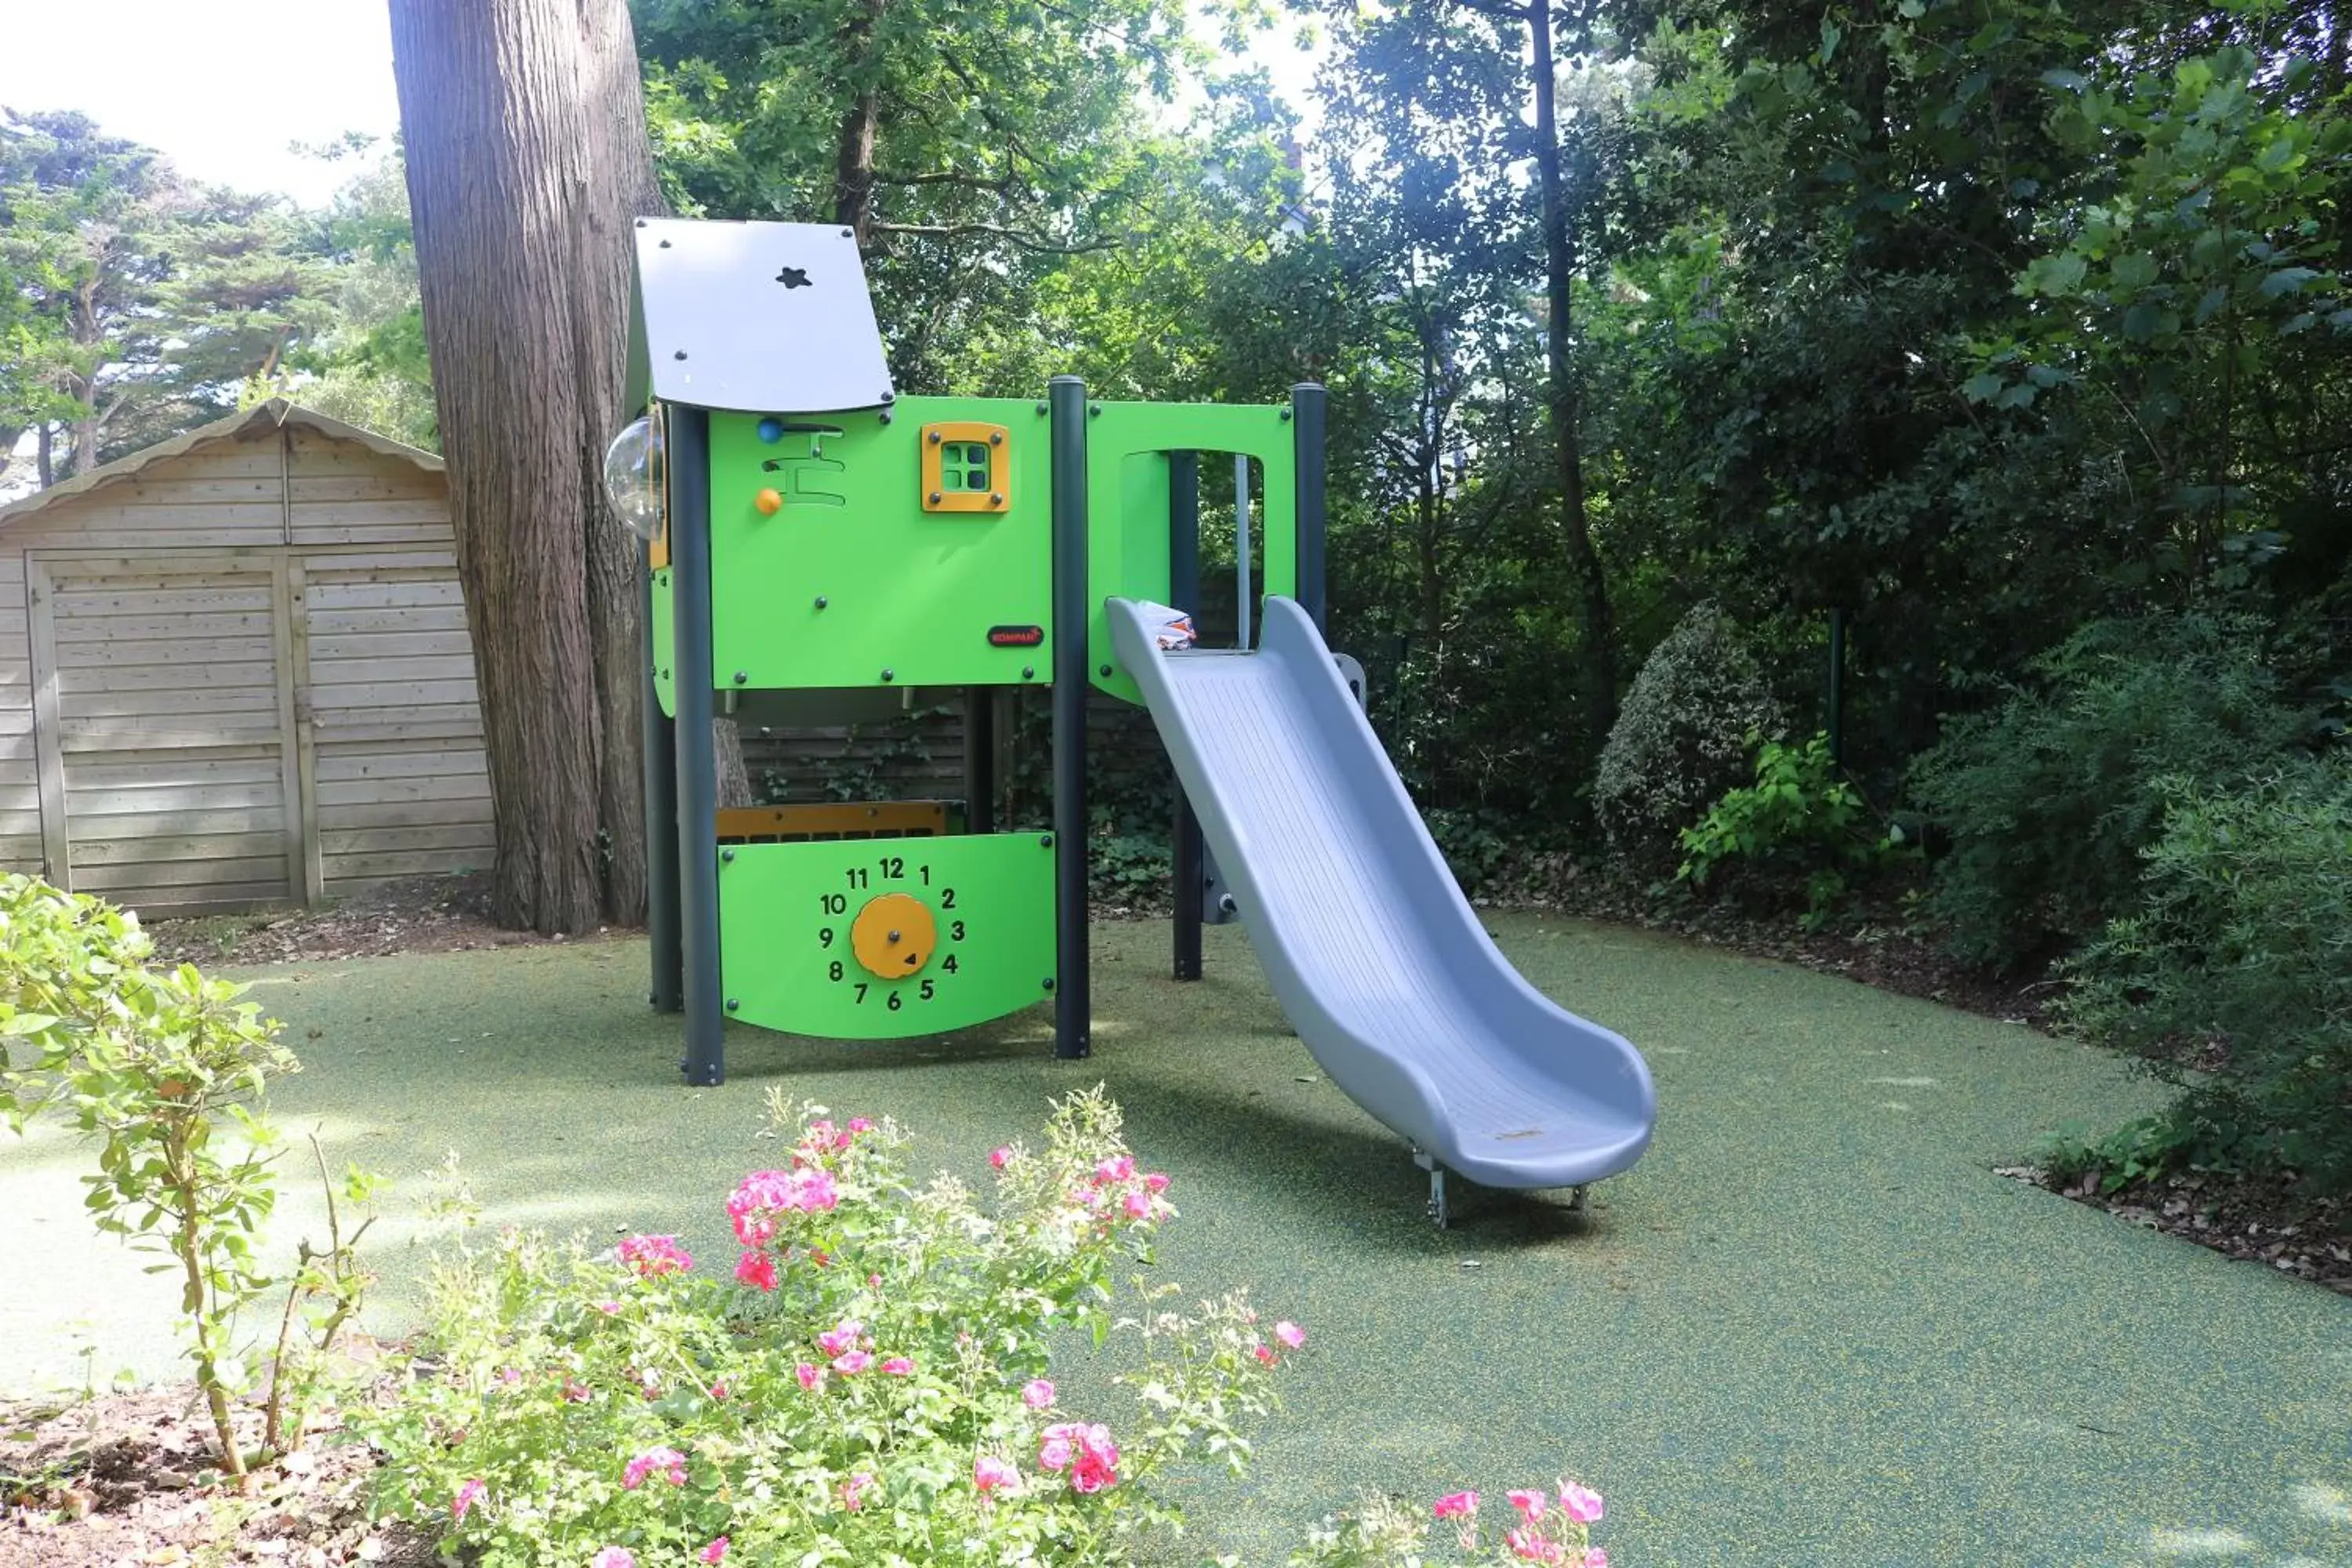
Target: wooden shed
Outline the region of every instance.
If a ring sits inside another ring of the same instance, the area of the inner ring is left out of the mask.
[[[446,476],[438,458],[276,399],[0,508],[0,868],[41,872],[55,883],[159,915],[311,903],[389,879],[488,865],[491,816],[472,652],[456,564]]]

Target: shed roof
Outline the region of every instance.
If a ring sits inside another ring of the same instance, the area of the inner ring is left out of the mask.
[[[446,465],[436,455],[352,426],[280,397],[272,399],[127,456],[0,506],[0,526],[63,500],[132,479],[153,464],[184,455],[214,441],[295,426],[311,428],[330,437],[360,444],[381,455],[399,458],[428,472],[442,472]]]

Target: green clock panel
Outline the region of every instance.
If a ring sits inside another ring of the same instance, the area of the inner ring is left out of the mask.
[[[887,409],[817,415],[712,413],[710,424],[714,677],[719,689],[1047,683],[1051,668],[1051,462],[1049,422],[1033,400],[906,397]],[[984,458],[953,465],[959,489],[950,495],[940,464],[950,445],[967,460],[976,444]],[[966,496],[974,474],[997,489]],[[926,486],[928,450],[940,499]]]
[[[939,1033],[997,1018],[1049,997],[1056,973],[1053,888],[1055,852],[1044,834],[1001,834],[730,846],[719,855],[722,984],[730,1017],[786,1032],[834,1038],[880,1039]]]

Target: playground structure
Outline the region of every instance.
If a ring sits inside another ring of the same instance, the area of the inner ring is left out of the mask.
[[[1148,707],[1177,770],[1175,978],[1200,978],[1202,923],[1228,904],[1246,924],[1281,1005],[1334,1083],[1407,1142],[1432,1178],[1431,1214],[1444,1224],[1447,1169],[1492,1186],[1577,1188],[1631,1166],[1649,1142],[1655,1101],[1646,1067],[1632,1045],[1543,998],[1501,956],[1454,882],[1323,640],[1324,392],[1303,384],[1279,407],[1099,403],[1066,375],[1036,400],[900,396],[890,382],[854,236],[832,226],[701,222],[639,219],[629,406],[649,408],[607,462],[616,502],[649,541],[646,791],[654,1006],[685,1014],[687,1080],[723,1081],[725,1021],[847,1040],[937,1035],[1052,1001],[1056,1057],[1089,1055],[1086,714],[1090,689]],[[709,731],[718,710],[764,725],[853,721],[917,703],[960,700],[967,722],[964,800],[719,809]],[[1250,648],[1249,543],[1239,543],[1241,647],[1166,647],[1164,607],[1200,609],[1200,463],[1204,453],[1255,460],[1263,475],[1262,646]],[[1052,829],[1003,832],[994,819],[993,692],[1039,684],[1051,688]],[[1207,901],[1204,840],[1230,892]]]

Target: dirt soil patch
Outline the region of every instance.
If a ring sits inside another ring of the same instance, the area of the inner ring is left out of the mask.
[[[393,881],[318,909],[158,921],[144,923],[162,963],[189,962],[205,968],[316,962],[404,953],[458,951],[599,939],[610,934],[602,927],[593,935],[572,939],[500,929],[490,921],[490,879],[486,871]]]
[[[289,1568],[423,1568],[440,1562],[434,1539],[403,1525],[370,1521],[366,1499],[375,1462],[372,1450],[332,1429],[314,1429],[304,1447],[239,1487],[226,1483],[213,1466],[209,1422],[189,1386],[103,1394],[60,1409],[54,1402],[0,1407],[0,1568],[169,1568],[175,1564],[271,1564]]]

